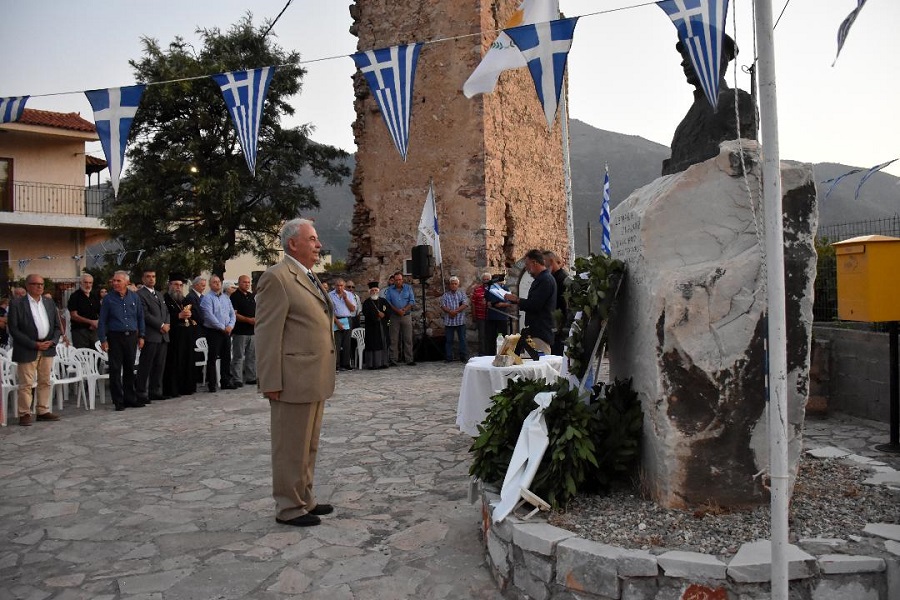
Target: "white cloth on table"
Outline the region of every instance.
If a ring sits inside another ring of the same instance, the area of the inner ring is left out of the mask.
[[[506,367],[492,367],[493,356],[474,357],[467,362],[464,372],[459,397],[456,423],[462,432],[474,436],[478,435],[477,425],[483,422],[491,403],[490,397],[507,386],[508,381],[514,378],[544,379],[552,383],[557,378],[562,367],[562,357],[547,355],[537,361],[524,360],[523,364]]]

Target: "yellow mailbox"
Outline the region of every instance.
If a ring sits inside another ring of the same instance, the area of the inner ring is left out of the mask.
[[[877,235],[868,235],[854,238],[832,244],[835,248],[837,268],[838,316],[842,320],[870,322],[900,321],[900,238]]]

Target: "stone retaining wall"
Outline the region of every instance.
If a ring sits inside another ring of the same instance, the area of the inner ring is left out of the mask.
[[[629,550],[583,539],[569,531],[550,525],[539,514],[527,521],[511,516],[499,523],[492,523],[490,503],[500,499],[493,491],[482,489],[482,530],[488,563],[499,586],[507,597],[540,600],[761,600],[770,596],[770,561],[769,542],[764,540],[746,544],[726,563],[714,556],[692,552]],[[900,598],[900,525],[868,525],[865,532],[873,537],[860,537],[855,546],[863,547],[866,555],[848,554],[847,541],[823,539],[802,540],[789,550],[790,598],[798,600],[896,600]]]

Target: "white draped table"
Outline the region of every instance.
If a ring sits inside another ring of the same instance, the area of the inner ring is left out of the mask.
[[[562,365],[562,357],[547,355],[536,361],[525,359],[522,364],[506,367],[492,367],[493,356],[476,357],[469,360],[465,367],[459,397],[456,423],[461,431],[472,436],[478,436],[477,426],[483,422],[491,403],[490,397],[507,386],[508,381],[515,378],[523,379],[544,379],[551,383],[559,376]]]

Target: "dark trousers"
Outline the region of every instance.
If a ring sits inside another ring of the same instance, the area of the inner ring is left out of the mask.
[[[218,387],[231,385],[230,375],[231,353],[231,337],[223,331],[208,328],[204,330],[208,345],[208,355],[206,371],[207,379],[207,386],[209,390],[214,390]],[[220,375],[219,380],[217,383],[216,370],[216,361],[220,360]]]
[[[147,401],[151,396],[158,397],[163,395],[163,375],[165,367],[168,342],[145,342],[141,352],[137,373],[137,379],[135,385],[136,396],[142,401]]]
[[[73,327],[71,331],[72,339],[72,343],[75,348],[84,348],[95,349],[95,343],[98,339],[97,330],[88,328],[75,328]]]
[[[486,355],[496,354],[496,339],[498,334],[501,334],[505,336],[509,334],[508,327],[509,323],[508,319],[500,320],[489,320],[491,319],[485,321],[486,325],[485,334],[485,341],[487,345],[486,351]]]
[[[113,402],[116,407],[128,406],[137,404],[135,389],[135,377],[134,366],[137,348],[138,338],[136,331],[127,333],[110,331],[107,335],[108,349],[108,359],[110,391]]]
[[[334,330],[334,334],[336,357],[336,368],[340,368],[351,369],[351,333],[350,329]]]

